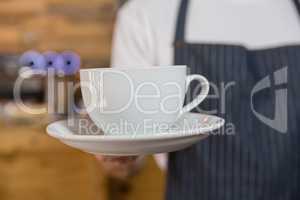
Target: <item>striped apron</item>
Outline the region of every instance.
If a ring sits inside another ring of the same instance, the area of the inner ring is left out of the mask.
[[[191,74],[203,74],[212,84],[210,95],[194,112],[201,110],[225,118],[226,122],[223,130],[211,135],[210,137],[187,149],[170,154],[166,196],[167,200],[300,200],[300,118],[300,46],[287,46],[270,49],[258,50],[249,50],[242,46],[215,44],[192,44],[185,41],[185,24],[188,5],[188,0],[183,0],[180,4],[174,45],[176,65],[188,65]],[[197,83],[192,83],[189,93],[194,93],[199,88]]]

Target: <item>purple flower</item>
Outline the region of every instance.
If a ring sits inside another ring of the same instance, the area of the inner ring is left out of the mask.
[[[79,69],[81,64],[81,60],[79,55],[71,51],[65,51],[60,55],[63,57],[64,61],[64,67],[60,70],[64,72],[64,74],[69,75],[75,74]]]
[[[59,72],[63,69],[65,64],[64,62],[64,58],[59,54],[53,51],[48,51],[43,54],[45,58],[46,62],[46,68],[52,68],[56,71],[54,72]]]
[[[27,52],[23,53],[19,59],[19,62],[20,66],[26,66],[31,68],[35,70],[46,70],[46,62],[44,56],[39,53],[36,51],[31,50],[29,51],[25,51]]]

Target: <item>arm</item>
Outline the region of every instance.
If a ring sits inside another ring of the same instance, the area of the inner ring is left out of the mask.
[[[128,67],[137,66],[139,67],[155,65],[155,60],[153,36],[152,36],[149,23],[147,20],[145,15],[139,7],[138,9],[134,0],[124,5],[121,9],[118,14],[114,32],[112,53],[111,66],[115,68],[122,67]],[[96,158],[102,165],[107,174],[116,178],[124,179],[136,173],[141,167],[143,158],[135,156],[123,157],[114,157],[101,155],[97,155]]]
[[[155,153],[154,158],[159,168],[163,171],[167,171],[168,161],[168,154],[166,153],[162,153],[160,154],[156,154]]]

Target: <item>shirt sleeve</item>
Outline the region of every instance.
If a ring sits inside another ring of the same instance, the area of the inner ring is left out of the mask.
[[[143,8],[134,1],[130,1],[121,8],[118,13],[114,31],[112,51],[111,67],[139,67],[152,66],[156,64],[155,60],[154,39],[153,31],[151,31],[151,27],[148,19],[145,12],[143,12]]]

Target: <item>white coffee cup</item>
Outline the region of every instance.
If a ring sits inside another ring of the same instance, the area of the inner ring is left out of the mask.
[[[86,69],[80,70],[81,88],[83,98],[85,106],[90,117],[98,127],[102,129],[104,133],[109,135],[136,134],[154,134],[165,130],[183,114],[190,111],[201,103],[209,93],[209,84],[206,78],[200,75],[191,75],[187,76],[187,66],[161,66],[159,67],[121,68],[108,68]],[[195,80],[201,83],[201,93],[196,96],[191,102],[183,107],[185,95],[190,83]]]

